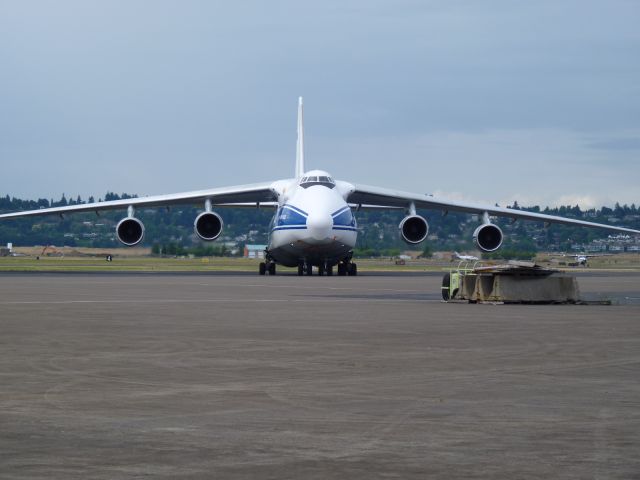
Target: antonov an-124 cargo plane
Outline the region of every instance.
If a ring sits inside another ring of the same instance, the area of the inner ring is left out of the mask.
[[[329,173],[319,170],[304,171],[303,103],[301,97],[298,103],[297,142],[295,178],[262,183],[146,197],[16,212],[0,215],[0,219],[5,219],[52,214],[64,215],[68,213],[121,209],[127,209],[127,215],[116,226],[117,238],[126,246],[138,245],[144,237],[144,225],[135,215],[135,208],[201,203],[203,210],[194,220],[194,231],[201,240],[212,241],[219,237],[223,229],[223,220],[213,209],[220,207],[262,206],[275,208],[275,212],[270,228],[270,237],[265,254],[265,261],[258,266],[260,274],[275,274],[277,264],[298,268],[298,275],[311,274],[315,266],[319,275],[332,275],[335,266],[339,275],[357,275],[357,266],[352,261],[352,253],[357,239],[357,224],[352,211],[362,208],[404,209],[406,215],[399,225],[400,235],[408,244],[417,244],[427,239],[428,223],[415,209],[431,209],[479,214],[483,221],[472,234],[477,247],[484,252],[494,252],[503,243],[503,234],[500,228],[491,222],[491,215],[536,221],[574,225],[640,234],[638,230],[498,207],[447,200],[424,194],[418,194],[334,180]]]

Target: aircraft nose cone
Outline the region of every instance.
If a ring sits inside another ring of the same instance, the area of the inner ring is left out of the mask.
[[[307,217],[307,228],[311,237],[317,240],[323,240],[329,237],[331,233],[333,225],[333,219],[331,215],[327,213],[313,212]]]

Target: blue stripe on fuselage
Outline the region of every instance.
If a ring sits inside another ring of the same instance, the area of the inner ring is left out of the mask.
[[[281,230],[303,230],[307,229],[306,225],[288,225],[284,226],[277,226],[272,229],[272,231]]]
[[[333,216],[333,222],[335,226],[347,227],[351,227],[356,228],[356,223],[350,208],[347,207],[337,211]]]
[[[350,207],[348,206],[346,206],[336,211],[331,214],[332,217],[335,217],[339,215],[345,211],[348,210],[350,210]]]
[[[285,205],[279,209],[276,215],[275,224],[276,227],[293,226],[302,226],[306,225],[307,217],[306,213],[301,210],[296,208],[289,205]]]
[[[306,217],[308,216],[308,213],[301,209],[290,204],[285,204],[284,203],[283,208],[287,208],[293,210],[293,211],[302,215]]]
[[[281,230],[304,230],[308,228],[306,226],[298,225],[294,225],[292,226],[277,226],[273,228],[272,227],[272,231]],[[343,226],[335,226],[331,229],[333,230],[352,231],[357,231],[357,227]]]

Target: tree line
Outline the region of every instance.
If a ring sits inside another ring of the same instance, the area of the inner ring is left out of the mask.
[[[229,254],[234,248],[241,251],[245,244],[267,244],[270,221],[274,213],[273,208],[220,208],[216,210],[223,218],[225,229],[220,239],[211,244],[200,242],[193,233],[193,221],[202,208],[193,204],[169,208],[140,208],[135,214],[144,222],[146,232],[143,245],[153,248],[154,252],[176,255],[188,254],[213,256]],[[364,256],[392,256],[410,248],[424,250],[426,254],[436,250],[473,249],[472,233],[479,223],[477,216],[450,212],[447,216],[438,211],[419,211],[429,222],[429,240],[421,245],[410,247],[399,238],[398,226],[404,215],[400,210],[355,211],[359,229],[357,252]],[[71,215],[38,217],[0,221],[0,242],[24,246],[35,245],[61,245],[84,247],[119,247],[115,234],[115,225],[125,215],[124,211],[101,211],[98,217],[95,213],[80,213]],[[533,252],[543,249],[569,250],[572,244],[585,244],[608,235],[606,231],[555,224],[550,228],[542,228],[539,222],[519,221],[513,223],[504,219],[496,219],[505,234],[504,249],[514,252]],[[541,207],[537,206],[522,208],[515,202],[510,208],[581,219],[602,223],[620,224],[633,228],[640,228],[640,209],[635,204],[584,210],[577,206]],[[0,213],[90,203],[95,197],[84,200],[79,196],[67,198],[65,194],[58,200],[48,199],[26,200],[7,196],[0,196]],[[108,192],[97,201],[106,201],[133,198],[137,195]]]

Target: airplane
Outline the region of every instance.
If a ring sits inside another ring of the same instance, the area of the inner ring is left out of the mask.
[[[457,251],[454,251],[454,259],[465,261],[478,261],[479,257],[471,255],[462,255],[457,252]]]
[[[582,254],[555,254],[551,256],[572,257],[574,257],[578,265],[587,267],[588,259],[594,257],[610,256],[613,254],[586,254],[580,253]]]
[[[627,233],[640,234],[639,230],[513,209],[448,200],[430,195],[412,193],[336,180],[324,170],[305,170],[303,99],[299,97],[298,106],[295,174],[293,178],[253,184],[216,188],[180,193],[159,195],[0,214],[0,220],[54,214],[62,216],[76,212],[99,212],[105,210],[126,209],[127,213],[116,225],[116,236],[124,246],[135,246],[144,239],[145,226],[135,215],[136,209],[181,204],[201,204],[204,210],[194,219],[194,232],[203,241],[215,241],[223,232],[223,219],[213,208],[232,207],[269,207],[275,210],[270,226],[270,236],[265,252],[265,262],[259,263],[259,274],[276,274],[276,264],[297,268],[298,275],[311,275],[315,267],[319,275],[332,275],[335,266],[339,275],[357,276],[357,266],[352,259],[359,228],[353,213],[363,208],[380,209],[404,209],[405,215],[399,225],[400,237],[409,244],[419,244],[427,238],[429,228],[427,220],[416,213],[417,209],[440,210],[445,214],[451,211],[477,214],[483,219],[472,235],[475,243],[482,252],[493,252],[500,248],[504,237],[500,228],[491,221],[491,216],[509,217],[514,221],[518,219],[583,226]]]

